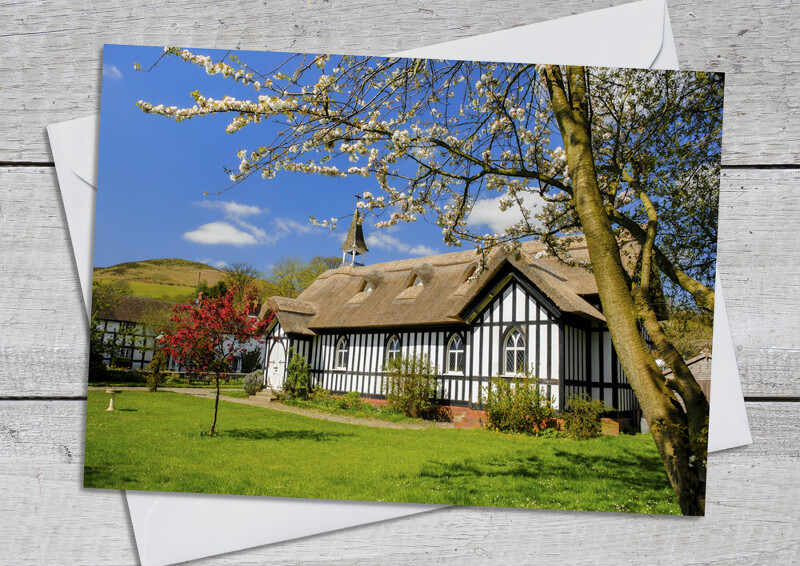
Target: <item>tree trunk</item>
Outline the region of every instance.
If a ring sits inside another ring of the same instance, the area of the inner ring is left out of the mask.
[[[695,459],[693,463],[697,470],[699,481],[704,485],[706,476],[707,443],[709,407],[708,400],[680,354],[667,337],[657,320],[655,313],[648,303],[642,289],[633,288],[633,296],[638,312],[645,329],[652,340],[659,355],[667,364],[673,372],[674,379],[666,384],[682,397],[686,410],[689,448]]]
[[[210,430],[210,434],[214,435],[217,420],[218,406],[219,402],[220,392],[219,375],[216,375],[215,379],[216,385],[216,394],[214,410],[214,415],[212,425]]]
[[[705,502],[700,491],[702,487],[696,470],[691,466],[686,418],[671,390],[666,385],[663,374],[651,354],[638,327],[636,311],[620,256],[619,248],[598,187],[591,145],[585,77],[585,70],[581,67],[567,67],[568,90],[565,86],[560,68],[552,66],[545,71],[548,88],[565,147],[570,175],[573,185],[573,199],[584,233],[605,317],[622,367],[640,403],[683,513],[687,515],[703,515]]]

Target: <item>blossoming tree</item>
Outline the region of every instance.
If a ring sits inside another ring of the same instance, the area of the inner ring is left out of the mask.
[[[220,392],[220,381],[226,379],[233,359],[242,353],[249,342],[260,337],[269,321],[250,315],[258,294],[254,287],[248,287],[241,291],[233,286],[223,297],[202,299],[195,303],[175,305],[171,319],[174,324],[165,329],[160,340],[163,350],[188,370],[214,374],[216,392],[213,421],[210,430],[211,435],[215,432]],[[234,300],[241,293],[242,300]]]
[[[269,73],[258,72],[228,54],[220,60],[169,47],[165,52],[262,93],[254,100],[226,97],[218,101],[193,91],[194,105],[185,109],[139,101],[140,110],[180,121],[213,114],[232,114],[227,133],[270,120],[278,132],[264,146],[238,151],[239,167],[229,170],[232,186],[257,173],[268,179],[285,170],[346,178],[355,175],[374,178],[379,192],[365,192],[359,206],[380,216],[379,228],[433,214],[447,244],[472,243],[482,255],[498,244],[516,253],[521,238],[538,237],[552,254],[571,264],[568,248],[573,239],[585,236],[605,315],[623,368],[639,400],[684,514],[703,514],[708,402],[661,323],[665,290],[673,301],[684,300],[713,311],[723,78],[715,74],[341,56],[289,56]],[[500,209],[518,208],[520,219],[499,233],[476,233],[468,223],[470,212],[478,199],[499,195]],[[665,359],[676,378],[667,383],[655,359]],[[651,352],[639,328],[643,326],[655,344]],[[335,227],[335,218],[318,223]],[[685,401],[685,412],[677,401],[676,393]]]

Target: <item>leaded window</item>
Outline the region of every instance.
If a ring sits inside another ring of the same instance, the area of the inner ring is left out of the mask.
[[[505,374],[522,374],[525,370],[525,344],[524,335],[516,328],[512,328],[506,336],[504,347]]]
[[[394,334],[389,340],[386,347],[386,361],[397,358],[400,356],[401,348],[400,341],[398,337]]]
[[[459,334],[454,334],[448,345],[448,373],[463,373],[464,369],[465,351],[464,341]]]
[[[338,342],[336,349],[336,367],[339,369],[346,369],[348,363],[349,353],[349,342],[346,337],[341,337]]]

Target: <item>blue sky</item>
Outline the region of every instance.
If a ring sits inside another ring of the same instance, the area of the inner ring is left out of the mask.
[[[162,54],[162,47],[108,45],[104,46],[96,233],[94,260],[98,268],[128,261],[177,257],[223,267],[224,263],[247,262],[264,271],[282,257],[297,256],[307,259],[317,255],[338,255],[351,218],[342,219],[336,232],[310,225],[309,214],[321,219],[351,215],[355,207],[355,194],[366,190],[381,194],[374,180],[351,176],[347,179],[283,172],[269,181],[255,175],[221,195],[202,195],[224,189],[231,183],[223,168],[238,168],[237,150],[251,150],[269,140],[269,124],[252,125],[234,134],[224,133],[231,116],[208,116],[178,123],[165,117],[143,114],[135,104],[138,100],[178,107],[192,106],[191,92],[198,89],[207,97],[256,98],[253,88],[204,73],[203,69],[174,57],[165,58],[150,72],[134,71],[134,62],[146,69]],[[363,225],[370,251],[366,257],[367,264],[459,250],[447,247],[441,240],[441,229],[425,220],[381,230],[374,228],[375,219],[368,216]],[[515,220],[497,210],[496,203],[488,200],[477,204],[470,218],[473,228],[492,233]],[[255,68],[267,68],[287,54],[240,52],[240,58]],[[220,58],[225,51],[197,49],[193,52]]]

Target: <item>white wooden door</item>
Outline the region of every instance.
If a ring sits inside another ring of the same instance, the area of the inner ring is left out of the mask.
[[[275,389],[282,389],[285,379],[285,349],[282,343],[276,342],[272,348],[269,358],[267,372],[267,385]]]

